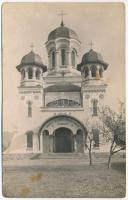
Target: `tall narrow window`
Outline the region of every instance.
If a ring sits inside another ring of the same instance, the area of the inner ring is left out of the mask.
[[[28,101],[28,117],[32,117],[32,102],[30,101]]]
[[[93,132],[93,137],[94,145],[92,146],[96,147],[99,147],[99,131],[96,129],[94,129]]]
[[[32,68],[29,68],[28,71],[28,79],[32,79],[33,75],[33,73]]]
[[[76,67],[75,66],[75,53],[76,52],[72,51],[71,58],[72,62],[72,66]]]
[[[87,78],[89,74],[89,70],[88,67],[85,67],[84,70],[85,78]]]
[[[97,107],[98,102],[95,98],[93,101],[93,116],[97,116],[97,112],[98,108]]]
[[[33,146],[33,134],[34,133],[30,132],[28,133],[27,134],[27,148],[32,148]]]
[[[25,72],[24,68],[21,72],[21,79],[24,80],[25,76]]]
[[[36,72],[36,79],[38,79],[39,81],[41,73],[39,69],[37,69]]]
[[[52,67],[55,67],[55,51],[53,51],[52,54]]]
[[[103,69],[102,67],[99,71],[100,77],[103,78]]]
[[[94,65],[91,66],[92,77],[96,77],[96,66]]]
[[[65,49],[62,49],[61,52],[61,63],[62,65],[66,65],[66,53]]]

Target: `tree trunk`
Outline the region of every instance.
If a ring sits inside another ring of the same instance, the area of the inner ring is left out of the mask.
[[[91,166],[92,164],[92,151],[91,153],[92,147],[92,140],[90,140],[89,155],[90,163]]]
[[[91,149],[89,149],[89,153],[90,165],[92,165],[92,160]]]
[[[110,152],[108,162],[108,169],[111,168],[111,162],[112,152]]]
[[[108,170],[111,166],[111,158],[113,154],[113,150],[114,140],[113,140],[111,145],[110,150],[108,162]]]

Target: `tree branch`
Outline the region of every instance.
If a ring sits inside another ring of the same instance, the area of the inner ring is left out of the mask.
[[[113,155],[114,154],[122,150],[124,150],[124,147],[121,148],[115,151],[113,151]]]

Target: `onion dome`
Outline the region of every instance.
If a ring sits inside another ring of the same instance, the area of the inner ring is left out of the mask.
[[[102,64],[105,70],[107,69],[108,65],[107,63],[103,61],[103,59],[102,55],[98,53],[92,49],[90,51],[84,54],[82,58],[82,61],[77,67],[79,71],[81,67],[82,66],[86,64]]]
[[[31,52],[24,56],[23,57],[21,61],[20,65],[19,65],[16,67],[19,72],[20,70],[20,68],[26,65],[33,65],[38,66],[42,68],[43,68],[43,72],[47,71],[47,67],[44,65],[40,56],[32,51]]]
[[[65,26],[64,25],[63,21],[62,20],[60,27],[57,28],[51,32],[50,33],[48,37],[48,41],[57,39],[58,38],[62,38],[60,37],[75,39],[79,41],[78,34],[77,36],[76,32],[69,28]]]

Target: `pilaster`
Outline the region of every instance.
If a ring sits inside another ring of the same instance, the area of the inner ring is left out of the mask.
[[[74,152],[77,152],[77,144],[76,139],[76,135],[74,135]]]
[[[67,55],[67,65],[71,66],[71,52],[70,51],[66,51]]]
[[[33,136],[33,152],[35,152],[35,153],[39,151],[39,144],[38,135],[34,133]]]
[[[49,135],[49,151],[52,152],[53,152],[53,135]]]
[[[60,64],[59,51],[56,51],[56,57],[55,55],[56,59],[56,66],[59,66]]]

